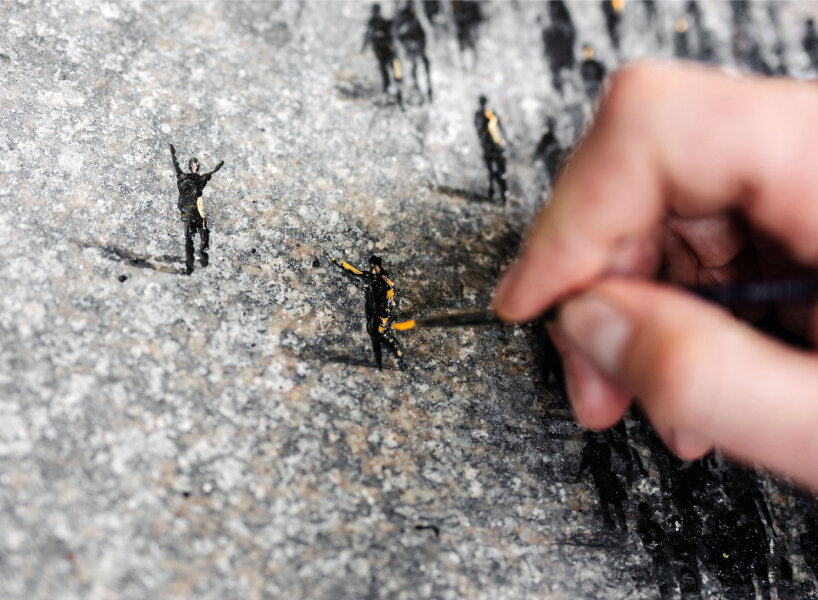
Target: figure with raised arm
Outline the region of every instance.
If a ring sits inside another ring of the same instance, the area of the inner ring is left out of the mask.
[[[186,271],[188,275],[193,272],[194,262],[194,236],[198,233],[200,237],[200,260],[203,267],[207,267],[209,260],[207,250],[209,246],[209,230],[207,226],[202,195],[205,187],[214,173],[218,171],[223,165],[223,160],[211,171],[203,174],[199,173],[200,164],[197,158],[191,158],[188,163],[189,172],[185,173],[180,167],[173,144],[170,144],[171,155],[176,174],[179,193],[178,206],[181,212],[181,217],[185,225]]]
[[[366,328],[371,340],[377,368],[382,369],[382,343],[395,353],[400,370],[405,370],[405,364],[403,358],[403,352],[392,327],[397,306],[394,294],[394,284],[390,279],[387,272],[383,270],[382,259],[376,255],[369,258],[370,271],[362,271],[344,261],[338,262],[335,258],[331,259],[333,263],[339,266],[350,276],[367,284],[365,306]]]

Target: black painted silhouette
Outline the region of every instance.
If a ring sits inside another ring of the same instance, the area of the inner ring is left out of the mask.
[[[563,87],[563,69],[573,69],[575,63],[574,46],[576,38],[576,30],[565,3],[561,0],[550,0],[549,5],[549,11],[550,23],[542,32],[545,53],[552,75],[552,84],[555,90],[562,93]]]
[[[407,56],[411,62],[411,70],[415,88],[422,97],[418,75],[418,60],[422,61],[425,69],[427,84],[427,93],[429,101],[432,101],[432,84],[430,72],[430,63],[426,53],[426,35],[411,2],[408,2],[395,18],[395,25],[398,39],[405,50]]]
[[[802,40],[802,45],[810,61],[813,70],[818,72],[818,33],[813,19],[811,17],[805,21],[804,30],[804,34]]]
[[[534,157],[535,161],[541,161],[544,165],[549,178],[549,182],[553,187],[557,173],[562,162],[563,154],[563,150],[556,136],[555,131],[556,124],[554,118],[550,117],[546,121],[546,126],[536,148]]]
[[[689,17],[689,21],[695,34],[697,43],[697,48],[695,57],[702,62],[711,63],[716,63],[718,58],[716,52],[713,36],[705,25],[704,20],[699,4],[694,0],[690,0],[687,5],[687,13]]]
[[[637,507],[636,532],[642,542],[643,546],[650,556],[653,567],[652,579],[657,584],[661,600],[667,600],[672,598],[672,586],[674,579],[666,546],[666,536],[664,530],[653,517],[653,510],[647,502],[641,502]]]
[[[382,79],[382,89],[385,94],[389,93],[392,79],[394,79],[398,103],[402,106],[401,84],[402,80],[402,68],[395,49],[393,34],[393,25],[392,21],[384,18],[381,14],[380,4],[373,4],[371,16],[368,22],[363,44],[362,51],[371,44],[378,63]]]
[[[606,68],[602,63],[594,58],[594,53],[593,48],[587,44],[583,48],[583,61],[580,67],[580,73],[585,89],[587,95],[590,100],[594,100],[598,94],[606,75]]]
[[[207,251],[209,247],[209,236],[202,197],[203,191],[212,176],[223,166],[224,162],[220,162],[211,172],[200,174],[199,169],[200,165],[198,159],[191,158],[188,164],[190,172],[184,174],[177,160],[175,147],[170,143],[172,160],[176,175],[179,194],[178,204],[185,227],[186,271],[188,275],[193,272],[194,264],[194,236],[198,233],[200,237],[200,260],[202,267],[206,267],[210,261]]]
[[[499,118],[494,111],[489,109],[487,105],[487,100],[485,96],[479,96],[479,107],[474,116],[474,123],[483,152],[483,156],[489,176],[489,189],[488,196],[491,201],[494,196],[494,186],[496,181],[500,189],[501,200],[505,202],[508,196],[506,166],[504,132]]]
[[[379,369],[383,369],[381,345],[385,344],[395,355],[401,370],[405,370],[405,364],[403,358],[403,352],[392,327],[394,321],[397,304],[394,295],[394,284],[389,278],[388,273],[382,268],[382,259],[377,256],[372,256],[369,261],[370,265],[370,272],[362,271],[345,262],[338,263],[335,258],[331,259],[333,263],[342,268],[348,275],[367,282],[365,308],[366,328],[371,340],[375,360]]]
[[[683,18],[676,21],[675,26],[675,30],[673,38],[673,43],[674,53],[676,57],[686,59],[691,58],[691,55],[689,39],[689,26],[687,20]]]
[[[476,54],[477,31],[479,26],[483,19],[482,11],[479,2],[472,0],[452,0],[451,6],[452,8],[457,39],[460,51],[464,52],[468,50]]]
[[[695,538],[689,536],[683,525],[679,515],[673,514],[668,518],[668,522],[666,542],[671,554],[670,562],[672,571],[677,579],[681,596],[684,599],[701,598],[701,579],[698,567]]]
[[[647,472],[644,466],[637,450],[629,443],[626,425],[624,419],[619,421],[616,425],[605,432],[605,436],[611,448],[625,465],[626,471],[626,480],[628,487],[632,486],[636,478],[637,473],[642,477],[647,476]]]
[[[613,48],[619,51],[620,45],[621,35],[620,31],[621,27],[622,15],[624,4],[624,0],[602,0],[602,7],[605,19],[606,28],[610,37]]]
[[[590,471],[593,482],[598,494],[600,508],[605,526],[611,529],[627,530],[626,518],[623,505],[627,498],[626,492],[618,477],[613,471],[611,460],[611,449],[603,440],[602,436],[588,432],[585,436],[586,442],[581,454],[581,461],[578,475],[581,476],[586,470]]]
[[[750,24],[749,3],[745,0],[734,0],[730,4],[732,10],[734,29],[732,39],[732,47],[735,60],[738,65],[752,71],[767,75],[773,74],[773,70],[763,57],[759,43],[750,36]]]

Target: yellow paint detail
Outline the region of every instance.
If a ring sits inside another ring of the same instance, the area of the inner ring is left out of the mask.
[[[387,292],[387,299],[391,301],[394,297],[394,290],[390,288]]]
[[[397,356],[402,356],[402,352],[399,350],[396,352]]]
[[[341,266],[346,269],[357,275],[359,275],[363,274],[362,272],[344,261],[344,262],[341,263]]]
[[[198,197],[200,198],[197,198],[197,209],[201,217],[203,218],[205,217],[202,197]]]
[[[402,330],[400,331],[412,329],[416,326],[416,320],[410,320],[402,322],[393,324],[393,328],[397,330]]]
[[[381,317],[382,324],[385,326],[386,325],[387,325],[389,319]]]
[[[594,57],[594,51],[592,47],[591,46],[586,44],[583,48],[583,52],[584,58],[587,62],[587,60],[592,60]]]
[[[625,0],[611,0],[611,4],[613,8],[616,13],[620,13],[624,10],[625,4]]]
[[[495,143],[499,146],[503,146],[505,145],[500,132],[499,127],[499,121],[496,115],[490,110],[486,110],[485,114],[488,121],[488,130],[491,136]]]
[[[384,329],[383,326],[379,326],[378,328],[378,332],[381,333],[383,333]]]
[[[401,66],[400,61],[396,58],[394,59],[393,60],[393,68],[396,80],[401,80],[402,78]]]

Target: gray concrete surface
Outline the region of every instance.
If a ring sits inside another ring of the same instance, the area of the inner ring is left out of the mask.
[[[359,52],[369,5],[358,3],[113,3],[4,0],[0,6],[0,450],[0,598],[657,598],[653,561],[635,529],[637,502],[649,502],[662,520],[677,508],[665,485],[676,468],[637,422],[628,420],[629,442],[648,470],[627,488],[628,532],[606,530],[591,477],[578,473],[583,440],[555,380],[542,369],[539,334],[531,328],[409,332],[401,336],[411,365],[407,372],[374,370],[363,322],[363,293],[328,263],[332,255],[362,266],[371,253],[382,253],[405,314],[485,305],[500,269],[512,258],[524,227],[547,195],[547,180],[530,158],[546,115],[556,116],[563,145],[571,144],[591,110],[575,80],[561,96],[552,90],[536,17],[547,18],[543,4],[487,4],[474,66],[465,67],[450,32],[438,27],[430,51],[437,99],[430,107],[410,93],[405,113],[382,99],[373,55]],[[212,238],[210,266],[182,276],[184,249],[168,142],[185,158],[196,155],[206,170],[225,160],[204,194]],[[626,57],[672,54],[671,30],[684,5],[660,5],[661,40],[647,28],[642,4],[627,4],[622,55],[612,52],[597,3],[571,6],[580,42],[591,40],[610,69]],[[783,556],[792,567],[791,585],[814,593],[814,578],[801,551],[802,513],[812,501],[761,475],[752,479],[769,511],[770,564]],[[484,201],[485,177],[471,118],[480,92],[487,93],[510,134],[511,199],[506,207]],[[786,5],[781,11],[785,57],[794,76],[808,75],[807,57],[798,45],[802,19],[814,6]],[[724,64],[730,64],[728,6],[707,4],[704,10]],[[772,61],[775,39],[761,4],[752,6],[754,34]],[[723,587],[700,555],[705,597],[723,597]],[[614,458],[615,479],[625,485],[625,461]],[[724,482],[731,470],[720,458],[712,468]],[[756,569],[753,584],[761,591],[764,575]],[[732,502],[715,482],[709,491]],[[770,565],[768,580],[782,579]]]

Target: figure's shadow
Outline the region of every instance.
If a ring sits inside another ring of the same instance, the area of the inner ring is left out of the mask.
[[[434,192],[453,197],[463,199],[470,202],[493,204],[502,205],[502,200],[493,200],[488,197],[487,194],[478,192],[473,190],[469,190],[446,185],[429,186]]]
[[[186,275],[187,271],[179,265],[184,262],[184,258],[180,256],[169,255],[149,256],[140,255],[125,249],[113,246],[108,246],[89,244],[82,244],[86,248],[93,248],[99,250],[106,259],[123,262],[134,267],[148,269],[173,274]]]
[[[317,347],[309,346],[303,350],[295,353],[299,359],[324,363],[331,363],[342,364],[355,367],[362,367],[378,371],[378,367],[373,359],[366,359],[359,356],[353,356],[342,351],[333,351],[323,350],[324,344],[318,344]],[[392,359],[384,357],[383,371],[399,371],[398,365],[393,363]]]

